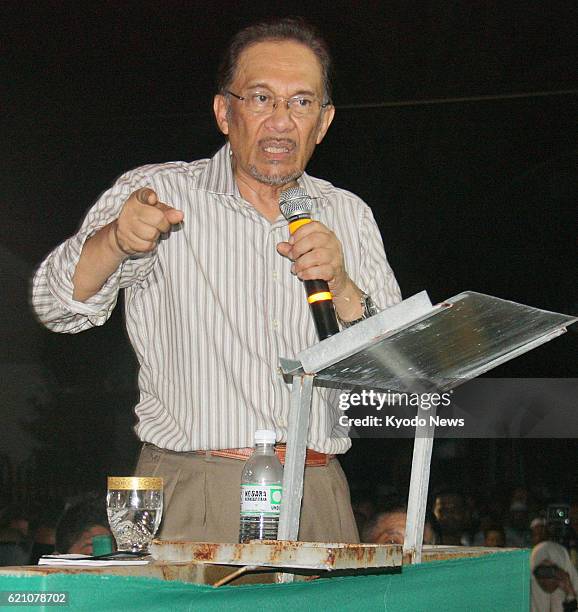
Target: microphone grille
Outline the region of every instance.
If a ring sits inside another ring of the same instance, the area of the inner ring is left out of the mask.
[[[299,187],[293,187],[281,192],[280,197],[280,211],[287,220],[298,214],[308,214],[311,212],[313,203],[310,197],[305,190]]]

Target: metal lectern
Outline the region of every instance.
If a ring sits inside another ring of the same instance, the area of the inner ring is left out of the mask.
[[[433,307],[426,292],[422,292],[303,351],[294,360],[281,358],[281,368],[286,379],[292,381],[291,404],[283,485],[284,492],[278,535],[279,540],[297,540],[298,534],[311,399],[314,386],[417,394],[446,392],[475,377],[562,334],[577,318],[538,309],[482,294],[467,291]],[[430,418],[418,420],[415,434],[404,546],[403,551],[415,562],[420,562],[435,425]],[[435,406],[428,406],[427,415],[435,417]],[[416,408],[418,417],[427,413],[421,405]]]

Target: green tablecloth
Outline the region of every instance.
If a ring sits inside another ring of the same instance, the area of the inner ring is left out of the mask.
[[[308,612],[316,610],[382,610],[386,612],[527,612],[529,608],[529,550],[522,550],[469,558],[438,561],[404,567],[401,573],[381,575],[332,578],[282,585],[252,585],[215,588],[208,586],[133,577],[55,574],[44,576],[20,577],[0,576],[0,591],[69,591],[69,610],[127,611],[140,610],[176,611],[181,610],[289,611]],[[18,608],[22,610],[45,609],[54,612],[64,608],[52,606],[44,608]]]

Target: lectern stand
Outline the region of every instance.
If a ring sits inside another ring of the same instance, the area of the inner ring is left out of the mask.
[[[426,394],[447,392],[465,382],[562,334],[577,318],[541,310],[475,292],[464,292],[433,307],[426,293],[422,292],[309,348],[297,355],[295,360],[281,359],[281,368],[287,380],[292,381],[291,407],[283,485],[284,491],[278,535],[279,540],[297,540],[303,487],[303,481],[311,400],[314,386],[325,386],[350,390],[361,389],[398,393]],[[435,413],[435,406],[428,406],[427,417],[416,427],[408,504],[404,551],[414,562],[420,562],[435,424],[431,420]],[[427,415],[422,405],[417,407],[418,417]]]

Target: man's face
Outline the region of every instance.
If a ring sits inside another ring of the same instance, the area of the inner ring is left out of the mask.
[[[563,574],[561,570],[553,563],[550,560],[546,559],[540,564],[542,566],[555,568],[556,573],[556,577],[546,578],[536,578],[539,585],[546,593],[551,594],[553,593],[560,587],[563,580]]]
[[[505,547],[505,540],[503,532],[499,530],[488,530],[485,536],[484,542],[484,546],[489,547]]]
[[[257,189],[257,183],[274,186],[281,186],[293,181],[302,174],[317,144],[321,142],[333,118],[335,108],[331,106],[304,117],[293,117],[284,101],[279,101],[276,109],[269,113],[256,114],[247,109],[243,102],[232,97],[216,95],[214,109],[219,127],[224,134],[228,135],[232,151],[234,168],[237,179]],[[308,47],[294,41],[265,41],[250,46],[241,53],[235,77],[229,90],[242,97],[256,90],[287,98],[300,94],[314,95],[322,103],[324,95],[321,66],[315,55]]]
[[[398,544],[403,544],[405,535],[406,517],[406,512],[392,512],[382,516],[376,530],[375,543],[382,544],[387,544],[391,543]]]
[[[71,546],[68,553],[93,555],[93,551],[92,538],[96,536],[105,535],[112,535],[110,529],[101,525],[95,525],[85,530]]]
[[[406,523],[407,517],[406,512],[394,511],[383,515],[380,519],[374,531],[374,543],[381,544],[404,544]],[[435,539],[434,533],[430,523],[427,520],[424,525],[423,544],[433,544]]]
[[[448,494],[438,496],[435,501],[433,512],[441,528],[448,532],[458,532],[464,529],[466,524],[466,517],[463,499],[460,495]]]

